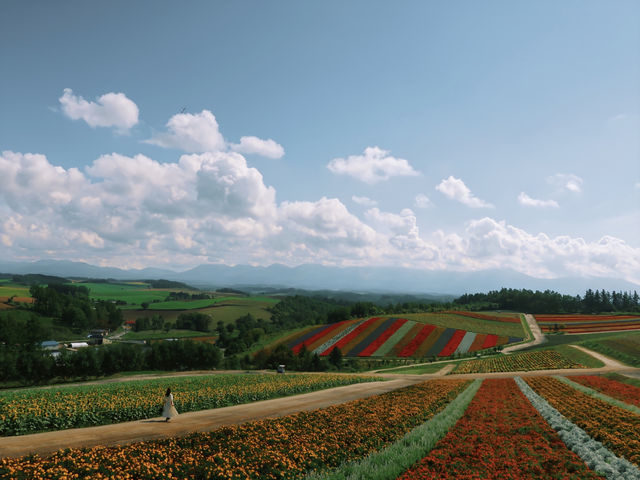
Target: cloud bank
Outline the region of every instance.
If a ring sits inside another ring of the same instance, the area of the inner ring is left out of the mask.
[[[350,211],[340,199],[323,197],[315,201],[277,201],[275,188],[265,184],[261,171],[247,165],[245,158],[237,152],[212,152],[184,154],[175,163],[160,163],[144,155],[130,157],[117,154],[103,155],[83,170],[52,165],[43,154],[4,152],[0,156],[0,244],[7,258],[34,259],[34,252],[54,258],[79,260],[128,268],[150,266],[185,266],[208,262],[267,264],[281,262],[290,265],[317,263],[332,265],[389,265],[436,270],[476,271],[491,268],[509,268],[536,277],[549,278],[571,275],[620,277],[640,283],[640,250],[615,237],[606,236],[595,243],[568,236],[550,237],[543,233],[532,233],[488,216],[470,221],[461,233],[420,230],[415,213],[408,208],[394,214],[372,206],[361,218]],[[453,193],[472,202],[475,197],[459,188]]]

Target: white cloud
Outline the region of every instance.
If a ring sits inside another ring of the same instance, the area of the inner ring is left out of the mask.
[[[208,110],[204,110],[198,114],[182,113],[172,116],[166,124],[167,132],[159,134],[150,139],[145,142],[167,148],[174,148],[193,153],[226,151],[226,143],[220,131],[215,116]]]
[[[431,207],[433,204],[429,198],[424,194],[421,193],[415,196],[414,205],[416,208],[420,208],[422,209]]]
[[[573,193],[580,193],[582,190],[583,179],[575,174],[564,174],[558,173],[547,178],[547,182],[557,188],[561,189],[566,190]]]
[[[336,174],[348,175],[369,184],[374,184],[395,176],[416,176],[420,173],[415,171],[407,160],[390,156],[389,151],[383,150],[378,147],[367,147],[364,151],[362,155],[350,155],[347,159],[341,158],[336,158],[330,161],[327,167],[330,171]]]
[[[559,204],[554,200],[551,199],[547,200],[535,199],[531,197],[524,192],[521,192],[518,197],[518,201],[521,205],[539,208],[558,208]]]
[[[376,206],[378,202],[365,196],[360,196],[353,195],[352,200],[357,204],[367,207],[371,207]]]
[[[470,221],[462,231],[421,233],[415,213],[409,208],[393,213],[370,207],[360,219],[336,198],[323,198],[316,201],[287,201],[277,205],[275,189],[265,184],[261,172],[249,166],[239,153],[224,152],[184,155],[175,163],[161,163],[142,155],[131,157],[115,154],[101,156],[83,171],[51,165],[44,155],[4,152],[0,158],[0,244],[6,259],[33,259],[45,256],[127,267],[194,265],[202,263],[243,263],[268,264],[278,261],[292,265],[311,263],[342,265],[388,265],[435,270],[476,271],[486,269],[510,269],[538,277],[583,276],[623,278],[640,284],[640,250],[617,238],[606,236],[594,243],[570,236],[551,237],[542,232],[536,234],[488,217]]]
[[[245,154],[253,154],[263,156],[269,158],[278,159],[284,156],[285,152],[283,147],[272,139],[264,140],[254,136],[242,136],[239,144],[234,144],[230,145],[230,149],[237,152]]]
[[[371,242],[376,236],[375,231],[352,214],[348,210],[338,199],[324,197],[315,202],[302,201],[288,202],[283,202],[280,208],[281,217],[283,221],[287,222],[290,229],[303,233],[308,237],[332,243],[338,241],[348,243],[353,246],[363,246]]]
[[[398,214],[387,212],[383,212],[376,208],[372,208],[366,211],[364,216],[374,224],[389,230],[395,234],[410,235],[417,236],[418,232],[417,224],[415,215],[413,211],[409,209],[404,209]]]
[[[441,183],[436,186],[436,189],[447,197],[473,208],[491,208],[494,206],[489,203],[474,196],[462,180],[451,176],[442,180]]]
[[[552,278],[562,276],[601,276],[622,277],[633,282],[640,283],[640,248],[631,247],[622,240],[607,235],[597,242],[587,242],[583,239],[566,236],[550,237],[543,233],[534,235],[504,222],[486,217],[469,223],[463,235],[449,245],[455,245],[449,252],[450,262],[457,263],[464,269],[509,268],[538,278]]]
[[[72,89],[66,88],[59,100],[62,107],[62,111],[70,118],[74,120],[82,119],[92,127],[114,127],[123,132],[126,131],[138,123],[139,110],[136,104],[122,93],[108,93],[98,97],[96,102],[88,102],[81,96],[74,95]]]

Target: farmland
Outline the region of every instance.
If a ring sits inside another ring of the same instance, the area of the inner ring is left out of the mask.
[[[572,360],[566,356],[557,351],[551,350],[542,350],[533,352],[518,353],[511,355],[503,355],[495,357],[471,360],[458,363],[452,374],[459,374],[502,372],[533,371],[537,370],[558,369],[572,369],[585,368],[585,366]]]
[[[568,472],[572,473],[571,478],[602,478],[589,470],[578,456],[567,448],[559,437],[537,413],[521,392],[512,379],[495,379],[485,381],[460,420],[426,457],[400,477],[401,480],[443,478],[566,478]]]
[[[96,385],[19,390],[0,393],[0,436],[19,435],[40,431],[65,429],[122,422],[159,416],[159,408],[169,380],[161,379]],[[210,376],[180,377],[171,379],[171,387],[177,392],[175,401],[177,409],[182,413],[226,406],[295,394],[365,381],[374,381],[375,377],[326,375],[237,375],[219,374]]]
[[[583,449],[578,449],[580,456],[572,452],[576,440],[557,433],[537,411],[512,379],[477,380],[474,389],[467,380],[433,380],[380,395],[316,410],[216,429],[210,432],[114,447],[96,447],[80,450],[64,450],[47,457],[7,458],[0,460],[0,476],[15,479],[40,478],[220,478],[258,479],[302,478],[306,473],[309,479],[344,478],[348,472],[360,472],[358,478],[384,479],[439,478],[612,478],[616,475],[630,479],[639,478],[637,451],[638,416],[613,409],[609,416],[601,403],[550,377],[528,378],[527,383],[563,414],[562,421],[582,426],[592,438],[603,442],[605,447],[592,446],[594,455],[610,459],[605,465]]]
[[[555,315],[545,314],[543,315],[536,315],[536,319],[541,328],[545,332],[559,332],[571,334],[616,331],[640,330],[640,315]]]
[[[478,333],[460,328],[483,323],[488,321],[456,314],[410,314],[402,317],[375,317],[345,321],[310,329],[299,336],[288,340],[288,345],[296,354],[303,348],[322,356],[329,355],[334,348],[339,348],[343,355],[350,357],[444,357],[489,349],[511,343],[522,341],[523,337],[516,337],[487,333]],[[504,333],[503,329],[522,333],[522,324],[509,321],[504,323],[489,321],[492,325],[483,324],[482,328]],[[429,319],[438,323],[425,323]]]

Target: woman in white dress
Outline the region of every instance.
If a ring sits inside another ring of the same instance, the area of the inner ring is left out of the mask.
[[[172,418],[177,416],[178,414],[177,410],[175,409],[173,396],[170,388],[168,388],[165,395],[164,400],[163,407],[162,416],[166,418],[166,423]]]

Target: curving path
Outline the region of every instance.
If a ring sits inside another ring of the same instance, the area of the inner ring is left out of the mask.
[[[546,342],[546,338],[542,332],[533,315],[529,314],[525,314],[525,319],[534,337],[532,341],[525,343],[503,348],[501,352],[507,354],[512,352],[533,346],[541,344]]]

